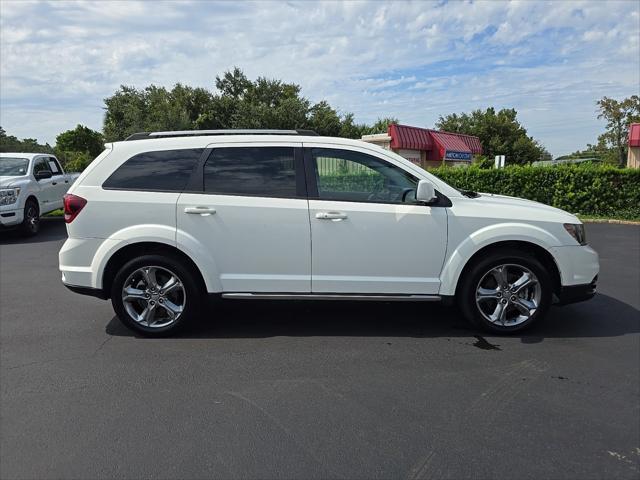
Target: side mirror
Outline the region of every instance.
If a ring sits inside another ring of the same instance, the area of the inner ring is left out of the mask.
[[[420,180],[417,187],[416,196],[416,200],[423,203],[428,204],[433,203],[437,198],[435,191],[434,185],[430,182],[426,180]]]
[[[40,180],[52,178],[52,173],[51,171],[43,170],[45,171],[40,171],[38,172],[34,175],[37,181],[41,181]]]

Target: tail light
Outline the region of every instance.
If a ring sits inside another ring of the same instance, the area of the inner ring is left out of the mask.
[[[64,215],[65,223],[71,223],[76,217],[87,203],[87,200],[79,196],[71,194],[67,194],[63,196],[64,210]]]

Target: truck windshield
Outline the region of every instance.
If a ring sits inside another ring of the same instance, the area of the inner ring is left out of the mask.
[[[28,164],[29,163],[28,159],[22,158],[4,157],[0,157],[0,176],[22,176],[27,174]]]

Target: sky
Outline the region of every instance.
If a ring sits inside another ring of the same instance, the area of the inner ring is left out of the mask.
[[[151,84],[168,86],[180,83],[214,89],[215,76],[238,65],[252,79],[263,76],[300,84],[304,96],[315,102],[325,99],[342,113],[353,112],[357,121],[371,123],[379,117],[395,116],[404,124],[433,127],[439,116],[487,108],[515,108],[528,133],[542,143],[554,156],[570,153],[596,141],[606,124],[597,118],[596,101],[603,96],[623,98],[640,93],[640,1],[485,1],[390,2],[376,1],[284,2],[140,1],[60,1],[40,2],[0,0],[0,124],[11,136],[36,138],[54,145],[56,135],[81,123],[99,131],[102,127],[104,100],[124,84],[141,88]]]

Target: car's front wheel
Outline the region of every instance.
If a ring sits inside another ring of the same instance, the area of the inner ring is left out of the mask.
[[[470,321],[486,330],[496,333],[511,333],[523,330],[544,316],[551,303],[552,295],[552,282],[551,277],[541,262],[534,257],[517,250],[500,252],[496,251],[477,261],[467,270],[458,293],[458,302],[465,317]]]
[[[111,296],[113,308],[120,319],[126,326],[146,336],[167,336],[175,333],[197,314],[201,300],[201,292],[194,274],[171,256],[146,255],[134,259],[125,264],[116,275],[112,285]]]
[[[38,202],[31,198],[26,201],[23,214],[23,221],[21,225],[21,229],[22,233],[26,236],[33,236],[37,234],[39,230],[40,224],[40,214]]]

